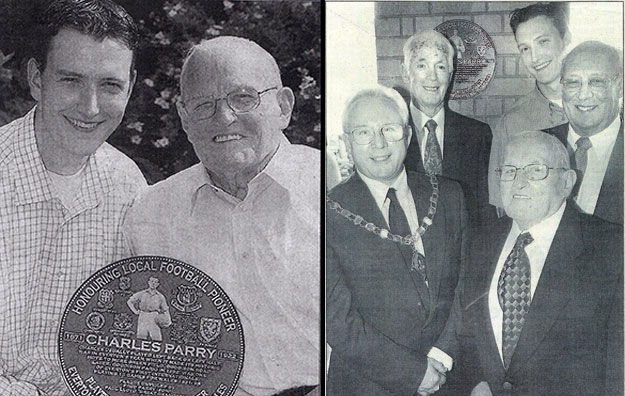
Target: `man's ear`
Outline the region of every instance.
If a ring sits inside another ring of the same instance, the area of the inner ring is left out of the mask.
[[[405,63],[403,61],[402,64],[401,69],[403,82],[407,84],[410,84],[410,79],[408,69]]]
[[[575,171],[576,170],[569,169],[564,172],[562,179],[562,183],[563,183],[562,187],[565,194],[565,198],[569,197],[574,187],[577,180],[577,175]]]
[[[183,128],[183,130],[187,131],[187,124],[186,119],[187,119],[185,115],[186,113],[184,109],[183,110],[183,105],[180,99],[176,101],[176,107],[178,115],[181,121],[181,124]]]
[[[131,73],[129,86],[128,89],[128,98],[131,96],[133,89],[135,85],[137,76],[137,72],[135,68]]]
[[[27,65],[27,78],[30,90],[31,95],[38,103],[41,99],[42,79],[42,72],[40,71],[38,62],[33,58],[29,58]]]
[[[406,140],[406,147],[408,147],[410,143],[412,135],[412,128],[410,124],[408,124],[408,125],[403,128],[405,128]]]
[[[283,87],[278,90],[277,95],[278,104],[280,108],[280,113],[281,122],[280,129],[283,130],[287,128],[290,122],[292,112],[294,107],[295,99],[293,91],[288,87]]]

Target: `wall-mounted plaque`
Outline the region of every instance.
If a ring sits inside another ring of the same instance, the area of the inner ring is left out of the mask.
[[[468,20],[455,19],[443,22],[434,29],[446,36],[456,49],[454,79],[449,99],[466,99],[475,97],[485,90],[495,73],[496,57],[495,47],[488,33],[478,25]]]

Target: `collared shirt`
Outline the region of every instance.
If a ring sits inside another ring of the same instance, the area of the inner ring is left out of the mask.
[[[605,174],[610,158],[620,128],[621,118],[617,116],[613,122],[604,130],[596,134],[589,137],[592,146],[587,152],[588,157],[586,169],[575,201],[581,210],[588,214],[593,214],[596,206]],[[573,151],[577,148],[576,143],[581,136],[574,131],[573,127],[569,123],[569,129],[567,137],[567,142]]]
[[[401,169],[403,170],[391,186],[379,181],[369,178],[358,172],[359,175],[369,189],[373,196],[388,226],[389,220],[389,215],[390,201],[387,197],[388,189],[393,187],[396,191],[396,194],[399,204],[407,218],[411,232],[414,234],[419,226],[419,221],[416,207],[413,196],[407,182],[407,175],[405,169]],[[432,347],[428,354],[428,356],[437,360],[442,363],[450,371],[453,365],[453,359],[447,354],[436,347]],[[421,238],[418,238],[415,244],[415,249],[420,253],[426,256]]]
[[[433,119],[437,125],[435,132],[441,151],[441,158],[443,158],[444,148],[444,125],[445,115],[444,106],[436,113],[434,117],[430,117],[422,112],[411,102],[410,109],[411,116],[416,129],[414,132],[418,141],[420,150],[422,154],[422,162],[425,162],[425,156],[423,155],[429,132],[425,125],[430,119]]]
[[[161,293],[156,290],[149,289],[145,289],[134,294],[128,299],[128,303],[140,311],[145,312],[160,312],[168,310],[168,306],[165,298]]]
[[[522,131],[531,130],[542,130],[566,123],[568,121],[561,105],[555,103],[546,98],[540,91],[536,85],[533,90],[518,100],[510,110],[503,115],[493,130],[493,138],[490,155],[488,180],[489,190],[489,203],[498,207],[502,207],[499,185],[499,179],[495,170],[502,165],[505,147],[510,140]]]
[[[51,192],[49,176],[38,151],[34,131],[34,108],[26,116],[0,128],[0,302],[0,394],[36,394],[35,386],[52,396],[68,395],[69,391],[63,382],[58,357],[57,332],[62,313],[71,296],[90,275],[101,267],[130,254],[121,230],[123,216],[140,188],[147,184],[135,163],[105,142],[88,160],[79,193],[68,209]]]
[[[284,137],[278,150],[265,169],[248,184],[248,195],[241,201],[214,186],[203,164],[197,164],[147,189],[130,211],[125,222],[124,230],[136,254],[157,254],[173,257],[195,266],[206,273],[218,283],[232,300],[241,320],[245,339],[245,362],[236,395],[267,396],[293,387],[319,384],[320,328],[320,152],[305,146],[290,144]]]
[[[533,238],[533,242],[529,244],[525,247],[525,251],[529,259],[530,265],[530,279],[531,299],[533,297],[543,269],[544,264],[554,237],[560,222],[566,206],[565,201],[558,210],[553,214],[527,230]],[[492,328],[496,341],[499,353],[503,364],[502,343],[502,328],[503,312],[499,304],[497,289],[499,278],[505,262],[516,242],[517,237],[523,232],[519,227],[515,221],[513,221],[512,227],[505,242],[495,269],[490,285],[488,297],[488,303]]]

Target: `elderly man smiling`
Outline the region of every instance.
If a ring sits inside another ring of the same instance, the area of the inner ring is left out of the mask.
[[[320,194],[320,152],[309,147],[291,144],[282,133],[289,123],[294,103],[293,91],[282,84],[278,67],[273,57],[258,45],[245,39],[233,37],[221,37],[203,42],[192,49],[183,66],[181,76],[181,101],[178,108],[183,127],[201,162],[149,188],[130,210],[124,227],[135,253],[167,255],[188,262],[207,273],[220,284],[231,298],[240,316],[245,336],[245,362],[237,395],[305,395],[319,383],[320,341],[320,302],[319,298],[320,266],[319,198]]]
[[[515,135],[505,148],[503,161],[498,170],[503,206],[509,218],[503,218],[473,239],[464,281],[464,294],[462,299],[464,324],[460,332],[461,354],[457,367],[465,389],[457,389],[454,394],[525,396],[623,395],[623,228],[581,213],[567,199],[575,184],[577,174],[570,168],[568,151],[556,138],[542,132],[526,131]]]
[[[420,173],[406,172],[403,164],[412,133],[408,123],[408,110],[400,94],[390,88],[376,87],[359,92],[348,102],[343,119],[346,147],[354,162],[356,171],[350,179],[334,188],[329,194],[326,224],[326,314],[327,340],[333,349],[328,374],[328,395],[388,396],[393,395],[428,395],[437,391],[446,379],[446,371],[452,368],[453,347],[443,335],[458,282],[463,242],[468,221],[460,186],[452,181]]]

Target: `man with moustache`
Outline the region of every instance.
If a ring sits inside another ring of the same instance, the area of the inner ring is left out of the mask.
[[[459,335],[461,350],[456,369],[461,378],[464,389],[456,389],[454,394],[526,396],[623,395],[623,235],[621,227],[579,212],[571,201],[566,200],[575,184],[577,174],[570,168],[568,151],[556,138],[543,132],[526,131],[516,135],[506,147],[502,164],[498,170],[503,207],[510,218],[502,218],[487,231],[473,239],[465,272],[463,299],[463,325]]]
[[[491,204],[501,209],[502,205],[499,189],[499,179],[495,171],[501,163],[504,148],[509,140],[517,133],[527,130],[543,130],[566,122],[567,118],[562,108],[562,91],[560,83],[560,70],[565,48],[570,43],[570,33],[568,27],[568,3],[538,3],[513,11],[510,16],[510,26],[513,32],[523,64],[528,72],[536,81],[534,89],[516,101],[513,107],[503,115],[493,130],[493,143],[490,156],[489,175],[489,199]]]
[[[320,351],[320,229],[320,154],[318,150],[290,143],[282,132],[289,124],[294,104],[294,93],[282,84],[278,67],[272,56],[257,44],[242,38],[225,36],[202,42],[193,48],[184,63],[181,74],[181,100],[177,106],[183,127],[201,162],[147,189],[132,207],[125,222],[125,231],[135,253],[171,256],[189,263],[208,274],[227,292],[238,312],[245,334],[245,363],[235,396],[252,395],[257,396],[318,394]]]
[[[562,68],[562,94],[564,107],[569,123],[546,130],[560,139],[568,148],[571,155],[571,161],[578,173],[578,181],[573,191],[573,196],[578,207],[584,212],[614,223],[623,225],[623,131],[622,108],[620,102],[623,90],[622,53],[607,45],[596,41],[588,41],[580,44],[569,53],[564,60]]]
[[[400,94],[389,88],[379,86],[361,91],[349,100],[343,117],[344,141],[356,168],[351,178],[335,187],[329,194],[326,211],[326,323],[327,341],[333,350],[328,371],[327,395],[389,396],[394,395],[428,395],[436,392],[446,379],[446,371],[453,368],[454,344],[449,344],[445,327],[450,316],[457,317],[451,310],[460,275],[460,262],[468,225],[461,189],[457,183],[444,178],[406,171],[403,164],[412,134],[407,106]]]
[[[121,122],[135,80],[134,59],[137,44],[136,25],[123,8],[109,0],[58,0],[51,3],[42,16],[36,45],[38,53],[28,61],[28,81],[36,106],[24,116],[0,128],[0,299],[2,303],[0,310],[0,394],[24,396],[47,395],[69,395],[63,382],[58,357],[57,332],[63,309],[74,292],[96,269],[130,254],[121,231],[122,219],[138,190],[146,182],[133,161],[105,142]]]
[[[491,145],[491,128],[486,124],[459,114],[449,109],[445,102],[447,91],[453,75],[454,49],[450,42],[440,33],[432,30],[418,33],[408,39],[403,48],[404,60],[402,67],[403,77],[410,91],[410,123],[416,138],[411,140],[406,159],[406,168],[410,170],[441,175],[459,182],[463,190],[472,226],[486,226],[495,218],[495,209],[488,203],[488,161]]]

